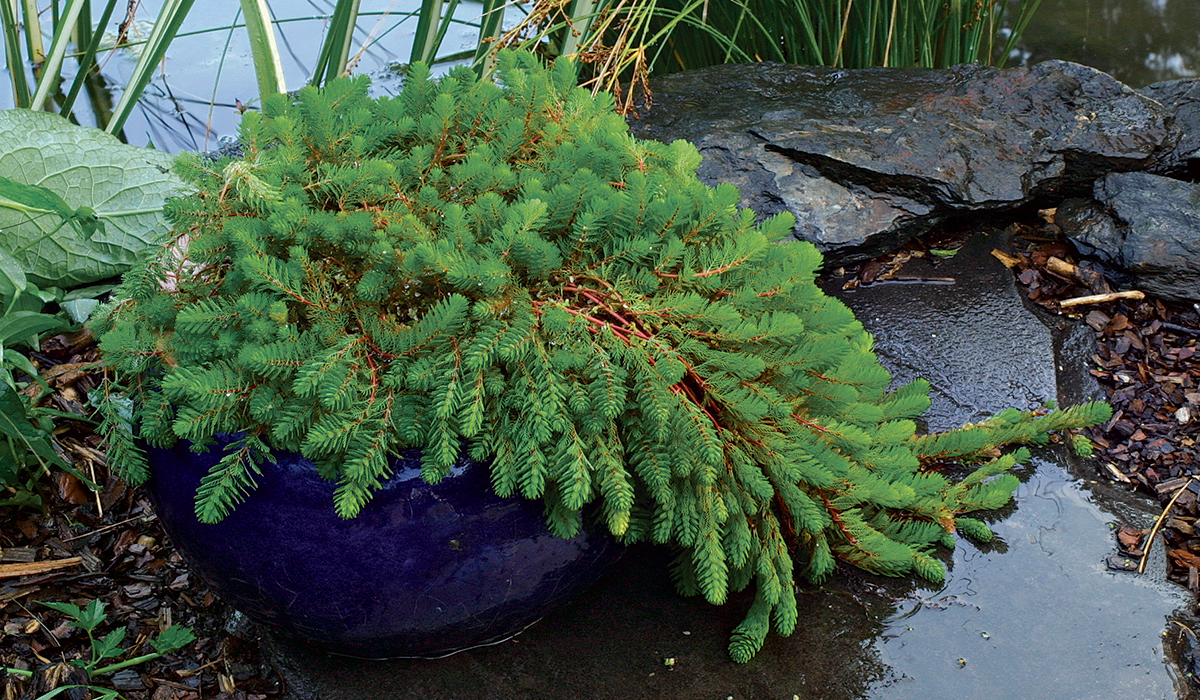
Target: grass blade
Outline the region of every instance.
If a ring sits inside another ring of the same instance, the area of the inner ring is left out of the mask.
[[[36,65],[45,60],[45,53],[41,31],[40,18],[37,8],[36,0],[23,0],[23,6],[24,16],[26,20],[24,26],[30,62]],[[11,25],[5,24],[6,27],[17,27],[16,23]]]
[[[62,64],[67,48],[71,41],[71,36],[85,4],[86,0],[69,0],[65,15],[61,17],[56,29],[49,54],[43,66],[37,90],[30,104],[30,108],[34,110],[42,110],[52,88],[56,89],[59,84]],[[86,19],[90,23],[90,16]]]
[[[98,69],[96,62],[96,58],[103,35],[102,31],[89,32],[84,54],[79,58],[79,69],[60,108],[60,116],[69,117],[73,109],[73,105],[89,76]],[[97,27],[102,28],[107,26],[118,0],[108,0]],[[90,16],[90,13],[85,12],[85,16]],[[80,29],[85,25],[81,24]]]
[[[485,76],[490,74],[494,66],[494,44],[502,32],[502,24],[506,4],[504,0],[484,0],[480,26],[480,33],[473,61],[473,65],[478,75]]]
[[[360,0],[338,0],[333,13],[311,81],[312,85],[319,85],[345,73],[355,28],[357,24]]]
[[[561,44],[559,55],[571,56],[579,52],[583,40],[590,36],[590,30],[594,20],[602,9],[604,4],[599,0],[575,0],[570,12],[570,19],[568,27],[564,31],[564,38]]]
[[[271,95],[286,92],[286,86],[283,68],[269,9],[265,0],[240,0],[255,69],[255,75],[259,90],[260,102]]]
[[[150,80],[157,65],[161,61],[184,19],[194,3],[194,0],[169,0],[163,5],[148,42],[118,103],[114,109],[113,116],[106,129],[109,133],[118,133],[123,127]]]
[[[3,23],[6,64],[9,68],[10,80],[15,107],[29,107],[30,97],[26,76],[26,64],[21,54],[19,34],[14,30],[18,25],[14,5],[7,0],[0,0],[0,19]]]

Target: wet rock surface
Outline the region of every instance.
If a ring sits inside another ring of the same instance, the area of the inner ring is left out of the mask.
[[[1186,177],[1193,180],[1200,179],[1200,79],[1193,78],[1160,82],[1141,89],[1140,93],[1160,103],[1174,116],[1169,128],[1175,135],[1175,144],[1171,152],[1161,158],[1151,170],[1158,174]]]
[[[1060,205],[1058,221],[1064,232],[1084,254],[1095,257],[1109,268],[1128,275],[1130,284],[1143,291],[1168,300],[1185,301],[1200,301],[1200,185],[1147,173],[1121,173],[1106,175],[1095,184],[1093,200],[1071,199]]]
[[[723,66],[669,76],[656,83],[655,106],[632,126],[637,135],[664,141],[685,138],[696,143],[705,158],[700,177],[710,182],[735,182],[743,192],[744,203],[762,213],[792,212],[797,218],[796,236],[817,244],[832,265],[867,258],[892,249],[950,217],[1018,208],[1031,202],[1089,193],[1095,180],[1111,172],[1138,171],[1181,160],[1174,108],[1191,114],[1191,88],[1181,86],[1156,92],[1166,101],[1152,100],[1099,71],[1068,62],[1050,61],[1027,68],[1001,70],[975,65],[942,70],[908,69],[846,70],[766,64]]]

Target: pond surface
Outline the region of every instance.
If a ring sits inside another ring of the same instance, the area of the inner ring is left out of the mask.
[[[1160,81],[1200,75],[1200,3],[1196,0],[1043,0],[1040,7],[1023,38],[1024,62],[1032,63],[1053,58],[1068,60],[1095,67],[1136,88]],[[1019,58],[1008,65],[1016,65],[1022,62]]]
[[[202,0],[196,3],[124,131],[129,142],[136,145],[152,144],[161,151],[212,150],[236,135],[240,116],[239,105],[256,106],[258,93],[249,46],[242,23],[239,0]],[[409,60],[420,3],[413,0],[362,0],[355,34],[356,46],[370,45],[352,58],[354,72],[372,75],[378,93],[393,93],[400,79],[392,68]],[[308,0],[303,3],[274,2],[279,46],[288,89],[301,89],[311,77],[336,0]],[[442,56],[475,49],[479,3],[463,2],[442,44]],[[138,59],[139,45],[116,52],[103,66],[102,72],[112,92],[108,107],[114,106]],[[149,0],[140,3],[128,36],[135,43],[148,37],[163,1]],[[76,109],[81,123],[96,125],[89,107],[81,97]],[[12,93],[6,88],[0,91],[0,108],[11,107]],[[75,66],[67,60],[62,71],[69,87]],[[114,37],[122,17],[115,16],[106,31]],[[98,20],[103,3],[93,3]],[[7,68],[0,78],[7,85]]]
[[[236,135],[240,104],[254,105],[257,94],[248,45],[241,27],[239,0],[206,0],[197,4],[125,131],[128,142],[169,151],[212,149]],[[1092,65],[1137,88],[1161,80],[1193,76],[1200,72],[1200,0],[1045,0],[1027,31],[1020,50],[1009,66],[1058,58]],[[363,0],[355,39],[362,44],[369,36],[373,42],[357,59],[355,71],[373,76],[377,92],[394,93],[401,81],[393,68],[409,59],[419,5],[415,0]],[[335,0],[309,0],[304,3],[275,3],[280,45],[288,87],[296,89],[309,79]],[[464,1],[443,44],[442,56],[474,48],[480,5]],[[121,51],[104,65],[104,75],[116,93],[136,64],[136,49]],[[161,2],[150,0],[139,5],[131,38],[147,37]],[[0,109],[11,105],[11,93],[0,89]],[[94,124],[85,106],[79,119]],[[116,17],[108,29],[114,34],[120,19]],[[507,24],[515,22],[511,11]]]

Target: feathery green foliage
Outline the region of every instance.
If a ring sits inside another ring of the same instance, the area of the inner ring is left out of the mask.
[[[352,518],[390,472],[386,455],[421,446],[425,479],[437,482],[463,450],[490,461],[497,493],[545,500],[548,525],[561,537],[576,534],[590,502],[614,536],[675,546],[674,573],[681,589],[720,604],[730,592],[755,584],[755,600],[729,647],[735,661],[749,660],[771,627],[787,635],[796,625],[795,579],[826,579],[837,557],[874,572],[941,580],[945,569],[930,553],[959,529],[982,540],[988,528],[963,514],[1004,504],[1012,493],[1014,456],[994,457],[997,444],[1043,442],[1046,432],[1098,422],[1108,407],[1094,405],[1038,416],[1014,412],[953,432],[917,438],[914,420],[928,405],[928,384],[919,381],[892,391],[866,331],[843,304],[824,295],[813,281],[820,254],[808,243],[785,242],[794,222],[784,215],[756,225],[733,186],[705,187],[694,175],[701,158],[691,144],[636,141],[606,95],[595,99],[579,87],[567,60],[543,71],[529,53],[501,53],[499,84],[479,81],[465,68],[437,82],[418,64],[400,97],[369,100],[366,79],[344,80],[265,101],[263,115],[247,114],[242,127],[245,160],[211,162],[183,155],[176,167],[199,191],[167,205],[175,235],[161,255],[130,275],[101,323],[101,347],[133,402],[136,428],[121,424],[122,409],[108,412],[115,445],[134,433],[157,445],[184,439],[206,446],[218,432],[241,434],[200,487],[196,513],[205,521],[220,519],[248,493],[267,447],[304,453],[337,485],[334,508]],[[926,466],[951,460],[984,464],[957,484]],[[134,481],[145,478],[144,463],[131,459],[125,473]]]

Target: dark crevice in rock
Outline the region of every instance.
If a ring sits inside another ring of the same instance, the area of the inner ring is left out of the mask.
[[[752,130],[751,134],[764,141],[765,150],[781,154],[800,164],[810,166],[822,176],[844,187],[863,188],[873,193],[896,195],[935,207],[954,197],[944,184],[935,179],[916,175],[882,173],[819,154],[801,151],[773,144]]]

